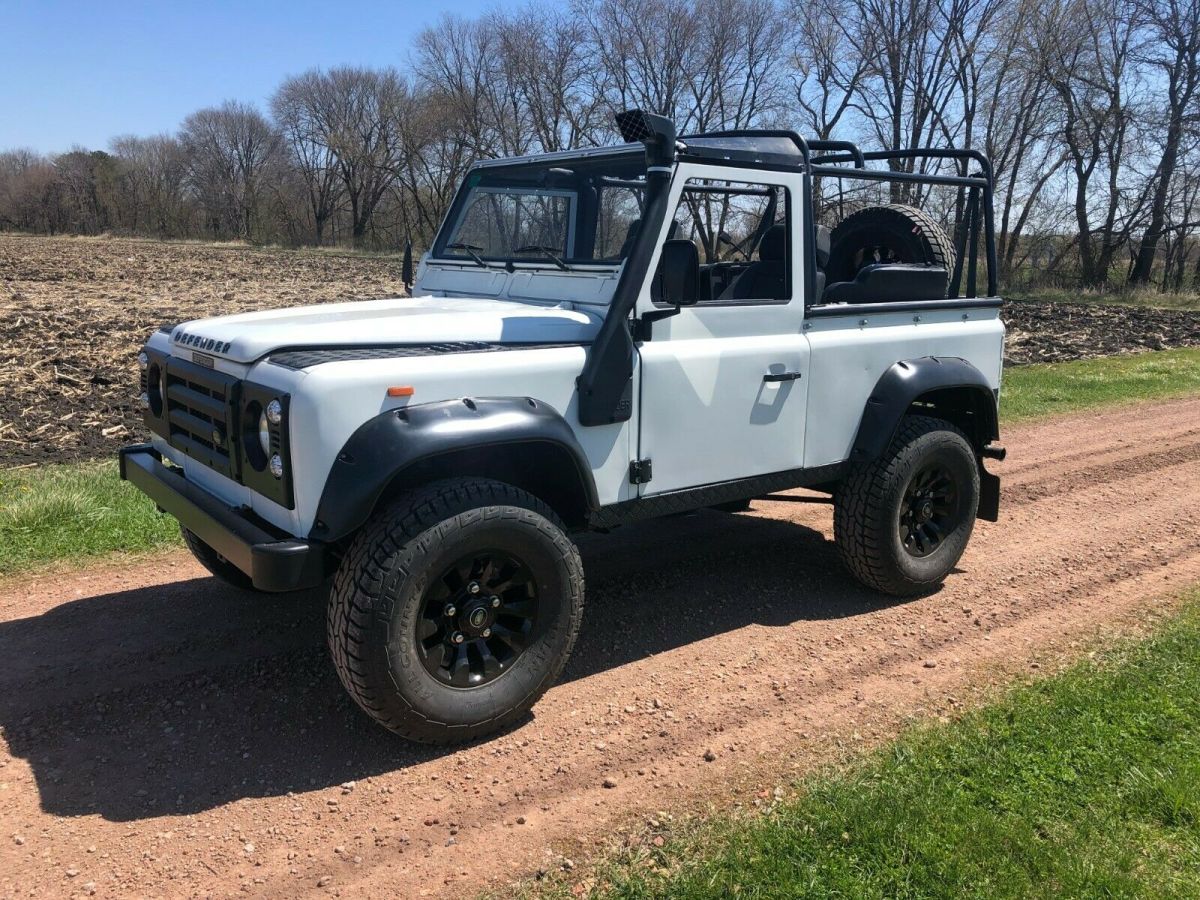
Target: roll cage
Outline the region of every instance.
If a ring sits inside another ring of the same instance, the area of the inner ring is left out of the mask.
[[[993,173],[989,158],[975,150],[936,148],[864,152],[853,142],[836,140],[806,140],[791,129],[728,130],[676,137],[675,125],[666,118],[631,109],[616,116],[626,151],[636,141],[646,147],[647,193],[640,231],[623,266],[604,324],[593,343],[578,382],[580,395],[579,418],[583,425],[600,425],[629,419],[632,409],[633,334],[630,319],[667,213],[667,190],[675,162],[688,161],[714,166],[799,171],[802,175],[804,210],[813,209],[813,181],[815,177],[882,182],[954,186],[966,192],[964,225],[956,236],[956,257],[946,300],[922,301],[924,306],[978,305],[978,247],[982,228],[987,275],[985,299],[999,303],[994,222]],[[806,308],[817,305],[817,224],[812,214],[804,215],[803,239]],[[959,174],[926,173],[867,168],[868,162],[897,162],[922,159],[947,159],[956,161]],[[963,290],[964,259],[966,270],[965,294]],[[973,162],[978,171],[968,172]]]

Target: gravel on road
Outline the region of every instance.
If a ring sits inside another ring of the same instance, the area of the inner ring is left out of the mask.
[[[1001,522],[980,524],[957,573],[934,595],[902,603],[859,589],[837,564],[828,507],[784,500],[756,501],[750,514],[701,512],[582,539],[590,593],[585,624],[569,668],[523,724],[503,736],[455,751],[409,746],[372,725],[345,697],[325,656],[321,596],[255,597],[224,588],[179,553],[148,563],[41,576],[0,586],[0,895],[129,895],[290,897],[336,892],[353,897],[458,896],[540,871],[571,871],[614,832],[695,805],[751,807],[799,774],[891,737],[908,722],[953,715],[980,687],[1035,668],[1170,606],[1166,598],[1200,579],[1200,398],[1080,416],[1009,430],[1003,497]]]

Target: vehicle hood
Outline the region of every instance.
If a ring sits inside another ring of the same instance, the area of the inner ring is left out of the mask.
[[[599,315],[570,308],[568,304],[552,306],[483,298],[451,298],[426,296],[331,304],[263,311],[189,321],[171,329],[172,353],[187,356],[194,350],[239,363],[252,363],[273,351],[295,348],[377,346],[471,341],[520,344],[591,342],[602,321]]]

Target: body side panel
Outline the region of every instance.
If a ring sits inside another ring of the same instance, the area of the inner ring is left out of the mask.
[[[881,378],[895,362],[929,356],[958,357],[968,361],[985,376],[989,388],[996,390],[1000,387],[1004,328],[995,309],[930,311],[915,315],[911,312],[889,312],[883,309],[876,313],[826,317],[809,320],[807,330],[811,348],[809,399],[809,418],[804,457],[805,468],[826,465],[849,459],[869,397]]]

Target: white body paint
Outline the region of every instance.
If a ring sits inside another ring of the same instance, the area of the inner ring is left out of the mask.
[[[291,535],[308,536],[329,471],[339,451],[359,426],[388,408],[467,397],[532,397],[556,410],[571,425],[591,467],[601,505],[784,470],[838,463],[847,458],[871,389],[894,362],[926,356],[962,357],[979,369],[995,390],[1000,384],[1004,328],[995,309],[897,312],[882,304],[867,314],[805,319],[800,176],[793,173],[680,164],[673,175],[671,209],[688,176],[784,185],[793,196],[792,300],[785,304],[693,306],[653,325],[653,339],[640,344],[634,366],[634,410],[628,422],[596,427],[579,425],[575,380],[584,366],[588,343],[600,328],[619,275],[619,266],[592,265],[566,273],[544,265],[517,265],[514,271],[424,259],[419,267],[413,298],[346,303],[229,316],[182,324],[172,334],[193,334],[228,349],[213,355],[216,369],[288,393],[295,509],[286,509],[181,454],[156,437],[155,448],[184,469],[188,478],[234,506],[246,507]],[[326,363],[303,370],[288,369],[264,358],[277,349],[461,341],[561,344],[565,346]],[[630,461],[652,458],[653,480],[640,486],[629,483]],[[149,345],[189,360],[193,351],[160,332]],[[764,374],[799,371],[799,380],[769,384]],[[388,386],[412,385],[412,398],[388,398]],[[637,304],[637,314],[651,310],[648,282]]]

